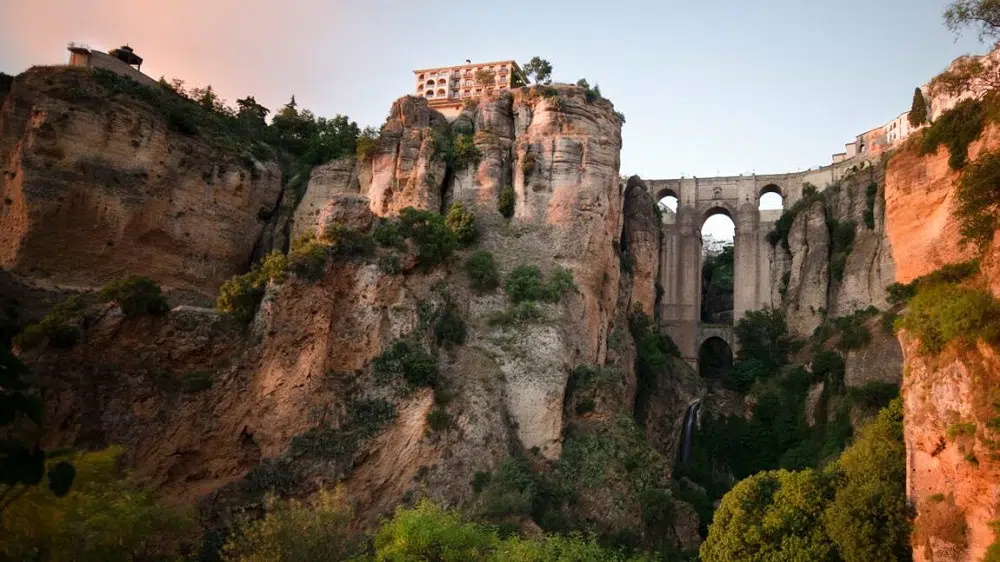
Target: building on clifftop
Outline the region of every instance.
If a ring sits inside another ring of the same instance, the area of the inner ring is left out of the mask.
[[[67,47],[70,53],[69,65],[104,69],[132,79],[147,86],[156,86],[157,82],[140,71],[143,59],[135,53],[134,49],[126,45],[105,53],[91,48],[84,44],[70,42]]]
[[[414,70],[415,84],[415,95],[428,99],[430,107],[435,109],[451,120],[459,114],[466,100],[476,99],[482,95],[527,85],[527,79],[524,73],[514,60],[480,63],[472,63],[468,60],[462,65]]]

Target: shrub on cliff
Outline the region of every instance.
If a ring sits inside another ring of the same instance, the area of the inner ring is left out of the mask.
[[[402,379],[412,388],[423,386],[432,386],[436,383],[438,375],[436,360],[419,344],[405,339],[400,339],[374,359],[372,366],[372,371],[377,381],[382,384],[390,383],[398,379]]]
[[[444,562],[457,562],[469,560],[488,560],[490,554],[500,541],[493,529],[466,522],[455,513],[444,510],[426,500],[422,500],[415,508],[398,508],[393,518],[386,522],[377,533],[374,540],[376,560],[392,561],[427,560],[432,559]]]
[[[15,346],[23,350],[28,350],[36,347],[47,340],[52,347],[64,349],[72,347],[80,337],[80,331],[75,322],[82,313],[84,308],[82,302],[79,297],[73,296],[54,306],[44,318],[38,323],[27,326],[21,333],[14,337],[13,342]]]
[[[124,278],[111,282],[100,291],[100,298],[106,301],[112,301],[118,304],[125,316],[132,316],[144,314],[159,315],[169,312],[169,306],[161,294],[161,288],[151,278],[134,275],[130,275]]]
[[[499,273],[492,254],[486,251],[479,251],[472,254],[467,260],[465,264],[465,268],[470,280],[470,287],[475,290],[481,292],[486,292],[491,291],[499,286]]]
[[[285,280],[289,267],[289,262],[286,256],[278,252],[272,252],[263,258],[261,262],[254,265],[248,273],[232,277],[221,286],[219,296],[216,301],[216,309],[220,312],[231,316],[239,322],[248,323],[253,319],[257,308],[264,294],[264,290],[268,282],[273,281],[279,284]]]
[[[571,272],[559,266],[555,267],[548,280],[544,282],[540,269],[535,266],[519,266],[510,272],[505,283],[505,291],[511,301],[515,303],[541,300],[556,303],[560,301],[567,292],[576,288]]]
[[[952,340],[971,344],[980,339],[994,344],[1000,341],[1000,303],[987,292],[948,284],[937,284],[927,287],[919,287],[916,295],[910,302],[907,312],[897,322],[920,340],[922,353],[937,354]]]
[[[459,201],[452,204],[447,214],[445,221],[449,229],[457,242],[463,245],[467,245],[475,241],[477,234],[474,214],[470,211],[466,210],[462,202]]]
[[[920,87],[916,87],[914,92],[911,109],[908,115],[908,120],[911,126],[915,128],[920,126],[927,122],[928,114],[926,101]]]
[[[412,240],[417,248],[417,261],[423,268],[428,269],[441,263],[451,255],[457,246],[457,242],[454,235],[443,217],[438,213],[406,207],[400,213],[399,231],[401,235]]]
[[[962,244],[973,243],[983,252],[993,243],[994,234],[1000,227],[1000,151],[981,155],[973,165],[966,171],[961,180],[956,194],[957,206],[955,213],[961,224]]]
[[[498,198],[498,210],[503,217],[509,219],[513,216],[515,211],[516,195],[515,190],[511,187],[505,187],[500,192]]]
[[[922,141],[921,149],[924,154],[930,154],[935,152],[942,143],[949,149],[949,166],[957,171],[966,165],[969,144],[978,138],[984,127],[987,120],[986,102],[978,99],[968,99],[960,102],[953,108],[944,113],[926,129]]]

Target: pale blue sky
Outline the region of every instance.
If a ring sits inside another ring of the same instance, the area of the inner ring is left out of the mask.
[[[92,0],[86,3],[63,0],[0,0],[0,20],[6,23],[0,38],[0,71],[18,72],[31,65],[65,62],[67,41],[84,41],[102,50],[129,41],[147,61],[143,68],[149,75],[184,78],[192,85],[212,84],[229,101],[249,93],[274,110],[294,93],[301,105],[321,115],[345,113],[363,125],[380,125],[394,99],[411,91],[412,69],[480,60],[546,58],[554,64],[556,81],[572,82],[583,76],[600,87],[626,117],[621,173],[653,178],[701,175],[786,172],[824,164],[852,137],[909,109],[913,88],[939,72],[958,54],[986,50],[970,35],[956,42],[940,21],[946,0],[846,0],[836,3],[796,0],[639,1],[635,0],[554,2],[515,0],[503,2],[456,1],[212,0]]]

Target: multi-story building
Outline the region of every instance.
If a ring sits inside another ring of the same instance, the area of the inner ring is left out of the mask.
[[[430,106],[442,113],[450,119],[456,117],[460,112],[465,101],[488,93],[524,86],[527,82],[526,76],[516,62],[512,60],[482,63],[472,63],[468,61],[464,65],[414,70],[415,82],[415,94],[428,100]]]

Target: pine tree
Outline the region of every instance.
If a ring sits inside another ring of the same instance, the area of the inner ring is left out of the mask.
[[[911,126],[918,127],[926,123],[928,118],[926,101],[920,88],[918,86],[915,90],[912,104],[908,119]]]

